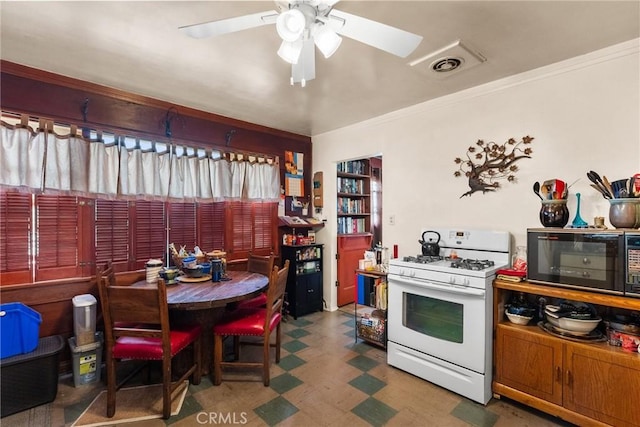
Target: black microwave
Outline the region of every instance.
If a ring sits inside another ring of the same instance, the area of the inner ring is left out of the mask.
[[[634,232],[625,232],[625,273],[626,277],[625,286],[625,295],[640,297],[640,231]]]
[[[527,277],[530,282],[579,289],[584,289],[613,294],[625,294],[625,239],[624,232],[613,230],[583,229],[567,229],[537,228],[527,230]]]

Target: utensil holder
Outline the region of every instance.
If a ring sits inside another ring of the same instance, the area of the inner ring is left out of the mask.
[[[612,225],[616,228],[636,228],[640,227],[640,199],[636,198],[619,198],[617,199],[610,199],[609,220]]]
[[[542,225],[545,227],[563,227],[569,222],[569,212],[566,199],[553,199],[549,200],[541,200],[542,205],[539,213],[539,217]]]

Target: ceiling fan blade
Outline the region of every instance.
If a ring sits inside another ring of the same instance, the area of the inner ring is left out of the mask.
[[[409,55],[419,44],[422,41],[423,37],[388,25],[362,17],[334,9],[328,14],[331,26],[337,33],[403,58]]]
[[[315,78],[315,45],[313,39],[306,39],[303,43],[303,48],[297,63],[292,65],[292,69],[291,84],[300,83],[303,88],[307,82]]]
[[[211,37],[239,31],[261,26],[275,23],[277,18],[278,14],[275,10],[268,11],[231,18],[203,23],[190,25],[179,27],[179,30],[192,37],[199,38]]]

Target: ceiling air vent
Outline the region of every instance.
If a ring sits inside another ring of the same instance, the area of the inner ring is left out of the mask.
[[[460,40],[456,41],[440,49],[409,63],[410,66],[425,70],[431,75],[442,77],[446,77],[480,64],[487,60],[480,54],[473,51],[463,44]]]

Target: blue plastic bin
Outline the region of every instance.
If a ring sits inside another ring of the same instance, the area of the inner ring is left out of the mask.
[[[0,304],[0,358],[4,358],[20,354],[24,354],[34,351],[38,345],[39,335],[39,328],[42,321],[40,313],[21,303],[14,303]]]

